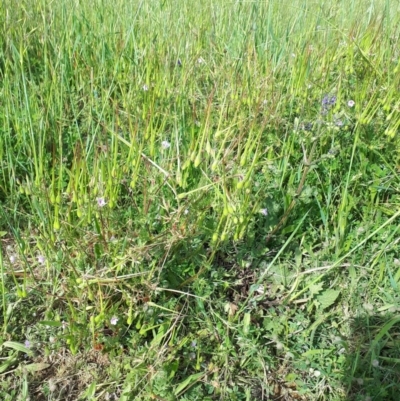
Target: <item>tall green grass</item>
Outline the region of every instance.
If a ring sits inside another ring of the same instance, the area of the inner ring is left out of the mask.
[[[72,399],[104,399],[113,392],[121,399],[283,399],[395,399],[398,374],[398,338],[396,334],[400,272],[398,265],[399,139],[400,114],[399,3],[387,0],[325,2],[315,1],[70,1],[22,0],[17,6],[6,0],[0,15],[0,156],[2,337],[0,344],[4,359],[0,373],[5,375],[4,397],[63,399],[60,380],[79,371],[78,383],[67,382]],[[369,336],[369,346],[364,350],[362,343]],[[89,375],[91,363],[99,367]]]

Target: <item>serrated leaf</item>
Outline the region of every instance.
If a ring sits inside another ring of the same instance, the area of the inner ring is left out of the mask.
[[[330,289],[326,290],[322,293],[322,294],[317,297],[317,299],[320,304],[320,308],[325,309],[331,306],[335,302],[338,297],[341,291]]]
[[[319,294],[322,291],[323,287],[323,283],[320,282],[315,284],[310,285],[309,289],[311,293],[312,296]]]

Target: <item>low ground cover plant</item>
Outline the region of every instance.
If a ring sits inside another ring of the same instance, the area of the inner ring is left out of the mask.
[[[6,0],[0,12],[0,323],[0,398],[6,400],[349,400],[398,400],[400,377],[400,303],[399,195],[400,143],[400,4],[393,0],[345,1],[193,1],[21,0],[18,5]]]

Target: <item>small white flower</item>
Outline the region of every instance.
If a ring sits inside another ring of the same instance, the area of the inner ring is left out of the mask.
[[[163,149],[168,149],[171,145],[168,141],[164,140],[165,141],[162,141],[161,145]]]
[[[43,263],[44,265],[46,260],[45,256],[41,255],[40,254],[37,258],[38,262],[43,265]]]
[[[105,197],[99,197],[95,200],[97,200],[97,205],[102,208],[103,207],[107,204],[104,198]]]
[[[351,108],[354,107],[355,103],[353,100],[349,100],[347,104],[349,105],[347,106]]]
[[[142,87],[143,92],[144,91],[148,91],[149,88],[148,87],[145,83]]]
[[[204,59],[201,57],[200,56],[197,60],[198,65],[199,64],[203,64],[204,63]]]
[[[15,255],[11,255],[9,258],[10,261],[13,265],[16,261],[16,256]]]
[[[110,319],[110,323],[111,325],[115,325],[117,324],[119,319],[117,318],[119,317],[114,316]]]
[[[364,382],[362,378],[357,378],[357,380],[356,380],[358,385],[361,385],[359,386],[363,385]]]
[[[187,209],[185,209],[184,213],[185,215],[189,214],[189,210]]]
[[[268,212],[267,208],[264,208],[260,210],[260,213],[265,216],[269,215],[268,214]]]
[[[321,372],[317,370],[315,370],[313,374],[315,378],[316,377],[319,377],[321,374]]]
[[[379,361],[375,359],[372,361],[372,366],[374,367],[378,367],[379,365]]]
[[[49,342],[51,343],[55,343],[56,342],[56,338],[54,336],[50,336],[49,338]]]

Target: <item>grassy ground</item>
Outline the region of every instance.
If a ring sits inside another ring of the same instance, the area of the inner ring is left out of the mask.
[[[400,133],[400,3],[395,0],[340,0],[220,1],[36,0],[4,1],[0,13],[0,323],[0,399],[5,400],[314,400],[397,401],[400,388]]]

